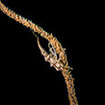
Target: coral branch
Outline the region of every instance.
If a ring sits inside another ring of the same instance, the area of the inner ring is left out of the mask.
[[[59,71],[61,71],[63,76],[64,76],[65,81],[67,85],[68,95],[70,101],[70,105],[78,105],[77,99],[75,93],[74,84],[74,80],[71,74],[71,71],[69,71],[73,69],[68,65],[67,57],[65,51],[65,50],[55,36],[54,38],[51,32],[51,34],[50,34],[45,31],[40,27],[31,21],[25,18],[20,15],[17,14],[11,10],[7,7],[0,1],[0,10],[8,16],[18,22],[22,24],[28,28],[29,28],[33,31],[32,32],[40,34],[40,36],[45,38],[45,39],[49,41],[49,42],[52,46],[52,48],[49,47],[51,53],[49,56],[48,54],[40,45],[38,37],[37,38],[38,45],[40,50],[42,54],[49,63],[53,66],[54,66],[57,71],[61,70]],[[59,61],[57,58],[57,53],[59,57]],[[54,52],[52,50],[53,48]],[[57,67],[60,66],[59,68]],[[51,58],[50,56],[51,54]]]

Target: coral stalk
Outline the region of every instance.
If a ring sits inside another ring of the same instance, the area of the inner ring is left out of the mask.
[[[22,24],[28,28],[29,28],[33,31],[32,32],[40,34],[40,36],[44,38],[49,41],[49,43],[53,46],[54,46],[56,53],[58,54],[60,59],[60,63],[62,63],[65,68],[62,69],[64,70],[61,70],[63,76],[65,80],[67,86],[68,96],[70,103],[70,105],[78,105],[78,102],[76,96],[74,85],[74,79],[71,74],[71,72],[72,68],[68,65],[67,57],[65,51],[65,50],[55,36],[54,38],[52,33],[50,34],[45,31],[40,27],[31,21],[25,18],[20,15],[16,14],[15,12],[11,10],[7,7],[0,1],[0,10],[5,14],[16,21]]]

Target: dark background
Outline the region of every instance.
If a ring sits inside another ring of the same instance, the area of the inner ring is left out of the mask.
[[[63,76],[62,76],[61,72],[57,72],[55,69],[50,67],[49,63],[45,62],[43,56],[41,55],[36,42],[36,39],[30,30],[25,27],[7,16],[0,11],[0,40],[1,44],[0,45],[1,73],[0,72],[1,78],[1,86],[3,90],[1,91],[5,94],[1,97],[9,99],[3,102],[6,103],[4,102],[13,103],[23,103],[42,105],[40,104],[51,105],[69,105],[69,101],[67,97],[67,91]],[[52,1],[47,1],[49,2],[43,1],[36,1],[32,0],[28,1],[24,0],[6,0],[2,2],[17,13],[21,15],[26,18],[31,20],[38,25],[48,32],[53,34],[61,43],[63,47],[67,49],[66,51],[68,59],[69,65],[75,69],[72,72],[73,76],[75,79],[74,83],[75,83],[76,94],[78,99],[79,105],[85,105],[82,100],[88,100],[84,98],[84,94],[85,96],[87,92],[87,90],[85,90],[86,84],[86,82],[81,80],[83,79],[85,80],[86,76],[85,67],[85,63],[84,59],[87,59],[86,51],[87,45],[84,44],[87,42],[88,37],[88,33],[85,26],[88,22],[85,17],[87,16],[84,13],[83,9],[84,8],[77,4],[79,3],[66,2],[60,1],[59,3]],[[80,73],[82,78],[80,81]],[[44,44],[44,42],[40,43]],[[79,83],[82,82],[81,84]]]

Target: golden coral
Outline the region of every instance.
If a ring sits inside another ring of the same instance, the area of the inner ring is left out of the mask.
[[[68,66],[67,55],[66,57],[65,50],[57,39],[58,38],[53,37],[52,33],[50,34],[45,31],[40,27],[31,21],[27,19],[26,19],[23,17],[17,14],[11,10],[7,7],[0,1],[0,10],[6,14],[6,15],[20,23],[29,28],[35,33],[41,34],[39,35],[41,36],[48,40],[50,44],[51,43],[53,45],[56,51],[56,52],[59,56],[61,63],[62,64],[66,67],[64,69],[63,67],[62,74],[64,77],[67,87],[69,100],[70,100],[70,105],[78,105],[78,102],[75,94],[74,83],[74,79],[71,74],[71,71],[69,71],[73,69],[72,68]]]

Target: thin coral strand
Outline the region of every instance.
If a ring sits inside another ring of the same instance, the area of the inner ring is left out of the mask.
[[[57,39],[58,38],[53,37],[53,35],[48,33],[45,31],[40,27],[31,21],[25,18],[20,15],[17,14],[11,10],[7,7],[0,1],[0,10],[8,16],[18,22],[22,24],[28,28],[29,28],[34,32],[39,34],[46,39],[55,47],[56,51],[56,52],[59,56],[62,63],[63,61],[64,66],[68,67],[68,63],[66,53],[65,55],[65,51],[60,43]],[[62,75],[63,75],[67,86],[68,96],[70,103],[70,105],[78,105],[78,101],[77,100],[75,91],[74,86],[74,79],[71,74],[71,71],[69,69],[70,69],[72,70],[71,66],[68,70],[67,68],[66,70],[65,67],[62,71]]]

